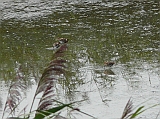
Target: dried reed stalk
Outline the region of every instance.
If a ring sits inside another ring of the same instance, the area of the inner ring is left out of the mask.
[[[21,70],[21,66],[20,65],[17,69],[16,73],[16,77],[12,81],[10,86],[9,89],[6,102],[4,108],[2,118],[3,119],[5,114],[6,114],[7,111],[9,114],[9,115],[13,115],[11,116],[15,115],[15,109],[17,109],[17,108],[21,102],[22,100],[22,96],[23,98],[22,94],[25,89],[26,91],[26,86],[24,82],[24,77]]]
[[[131,98],[130,98],[127,103],[124,109],[121,119],[129,119],[130,115],[131,117],[131,113],[133,110],[133,104],[131,100]]]
[[[45,110],[50,109],[53,104],[55,101],[54,97],[55,97],[56,92],[55,91],[55,81],[58,80],[58,77],[65,74],[65,68],[66,68],[65,66],[66,60],[63,59],[64,53],[65,50],[66,52],[67,46],[66,44],[61,44],[60,48],[55,52],[54,53],[53,59],[52,60],[49,64],[47,68],[45,68],[44,72],[43,72],[41,77],[38,83],[38,84],[35,95],[34,96],[32,104],[30,110],[31,113],[32,109],[32,108],[36,98],[39,93],[42,93],[42,95],[39,101],[39,103],[37,109],[38,110],[43,110],[41,111]]]

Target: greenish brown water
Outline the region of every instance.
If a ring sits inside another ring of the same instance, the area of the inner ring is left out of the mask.
[[[80,109],[100,119],[120,118],[126,103],[131,96],[135,105],[150,99],[145,105],[148,107],[155,104],[160,103],[160,29],[159,0],[132,1],[128,2],[124,1],[119,2],[115,1],[89,1],[85,2],[81,1],[70,1],[66,2],[62,1],[37,1],[19,1],[16,2],[12,1],[0,1],[0,18],[0,73],[1,89],[0,94],[4,95],[1,99],[2,107],[3,109],[5,97],[10,80],[14,79],[15,75],[15,70],[20,64],[22,67],[23,75],[25,76],[29,91],[37,85],[32,79],[38,79],[46,66],[50,61],[53,55],[52,51],[46,49],[47,47],[51,47],[57,38],[64,37],[69,39],[68,49],[64,56],[68,60],[67,67],[69,72],[67,76],[67,80],[59,82],[59,87],[58,92],[62,101],[66,102],[75,101],[83,99],[89,99],[85,102],[82,102],[79,106]],[[156,107],[139,116],[142,118],[148,119],[156,117],[160,109],[159,107]],[[104,61],[114,61],[117,63],[110,69],[104,68]],[[90,118],[83,115],[81,116],[72,114],[78,118]]]

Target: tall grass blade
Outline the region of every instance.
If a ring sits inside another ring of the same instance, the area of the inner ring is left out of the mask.
[[[131,115],[131,119],[136,117],[145,111],[152,108],[160,105],[160,104],[156,104],[154,105],[149,107],[145,109],[144,110],[144,106],[139,107],[139,108],[135,111],[136,112]],[[143,110],[142,111],[142,109],[143,109]]]
[[[132,119],[139,115],[140,113],[144,112],[144,110],[142,110],[144,108],[144,106],[142,106],[140,107],[135,111],[135,113],[132,114],[132,116],[130,117]],[[142,110],[142,111],[141,110]]]
[[[43,119],[43,118],[55,113],[62,109],[71,105],[72,103],[68,104],[64,104],[60,106],[55,107],[48,110],[43,111],[41,110],[37,110],[37,112],[34,119]]]

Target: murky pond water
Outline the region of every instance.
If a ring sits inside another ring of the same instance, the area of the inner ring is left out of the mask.
[[[30,1],[24,0],[10,1],[0,0],[0,83],[1,105],[0,110],[2,111],[4,107],[8,89],[11,81],[15,78],[17,68],[21,66],[21,72],[25,78],[27,87],[28,87],[26,95],[29,104],[30,100],[27,96],[32,94],[36,86],[36,82],[42,74],[45,67],[47,67],[53,56],[53,52],[45,49],[51,47],[57,38],[64,37],[69,39],[68,48],[63,57],[67,60],[66,67],[67,72],[66,75],[65,80],[62,79],[57,82],[57,96],[59,100],[65,103],[87,99],[76,106],[81,110],[97,118],[102,119],[120,118],[123,112],[123,110],[129,98],[132,97],[135,106],[145,101],[148,101],[143,104],[147,108],[155,104],[160,103],[160,21],[159,8],[160,2],[155,0],[125,1],[109,1],[105,0],[99,1],[72,1],[74,0],[66,1],[38,0]],[[139,118],[146,119],[151,119],[160,118],[160,105],[146,111],[139,116]],[[74,112],[68,112],[68,116],[73,116],[79,119],[84,118],[89,119],[90,117],[80,113]],[[104,61],[114,61],[115,65],[113,67],[109,68],[104,67]]]

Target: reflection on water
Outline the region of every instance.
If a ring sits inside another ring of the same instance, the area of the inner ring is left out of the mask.
[[[1,87],[7,86],[10,84],[10,80],[14,79],[16,73],[15,70],[19,63],[22,67],[22,71],[29,89],[35,87],[36,83],[33,79],[37,80],[52,58],[53,54],[51,50],[46,50],[47,47],[51,47],[58,37],[64,37],[70,39],[67,52],[65,54],[65,58],[67,62],[67,66],[66,79],[59,79],[57,92],[59,93],[59,98],[64,102],[81,100],[86,98],[88,102],[83,102],[79,108],[84,111],[98,118],[119,118],[128,99],[132,96],[136,105],[150,98],[152,98],[146,105],[151,105],[159,103],[160,99],[160,76],[159,63],[160,59],[159,50],[160,46],[159,37],[160,20],[159,19],[159,1],[142,1],[124,1],[118,2],[114,1],[80,1],[67,1],[67,2],[59,0],[55,1],[40,1],[42,0],[30,1],[20,0],[18,1],[0,1],[0,52],[0,71]],[[142,118],[155,118],[159,110],[157,107],[141,115]],[[114,61],[117,63],[111,68],[107,69],[103,66],[105,61]],[[8,89],[5,88],[1,88],[0,95]]]

